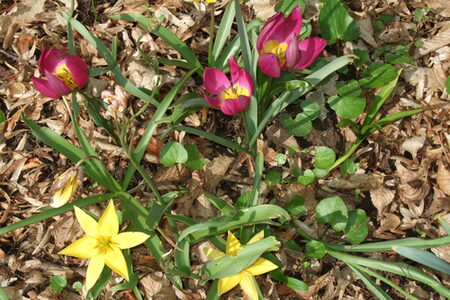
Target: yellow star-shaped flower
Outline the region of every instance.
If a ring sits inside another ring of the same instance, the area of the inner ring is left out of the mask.
[[[98,222],[78,207],[75,207],[75,215],[83,230],[87,236],[81,238],[59,252],[59,254],[67,255],[82,258],[86,258],[90,259],[87,270],[86,281],[87,290],[91,289],[98,279],[103,269],[105,264],[111,269],[122,276],[128,281],[129,279],[128,270],[125,259],[121,250],[131,248],[145,242],[150,235],[140,232],[127,232],[119,233],[119,221],[115,210],[113,201],[111,200]]]
[[[263,274],[269,272],[278,268],[279,267],[268,260],[259,257],[252,265],[235,275],[219,279],[218,286],[218,290],[219,296],[227,292],[239,284],[243,290],[251,300],[258,300],[258,295],[256,286],[256,282],[253,277],[254,276]],[[211,259],[217,259],[226,255],[231,255],[236,256],[240,250],[244,248],[236,237],[229,231],[226,246],[226,253],[206,247],[204,250],[207,256]],[[262,230],[250,240],[247,245],[254,243],[264,238],[264,233]]]

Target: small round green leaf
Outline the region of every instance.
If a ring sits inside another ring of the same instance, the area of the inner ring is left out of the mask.
[[[316,217],[319,222],[325,224],[330,224],[335,231],[342,231],[346,228],[348,217],[348,212],[344,202],[340,197],[336,196],[333,196],[322,199],[316,207]]]
[[[359,244],[365,240],[368,234],[368,230],[367,219],[365,211],[361,209],[357,209],[349,212],[348,215],[348,220],[347,225],[345,231],[345,237],[350,243],[355,244]]]
[[[346,119],[353,119],[359,117],[362,112],[363,112],[366,105],[366,99],[361,97],[357,97],[351,96],[345,97],[333,96],[329,98],[328,102],[330,106],[336,113],[340,117]]]
[[[306,251],[305,255],[307,258],[314,259],[320,259],[324,257],[327,252],[325,245],[321,242],[314,240],[310,240],[306,245]]]
[[[50,278],[50,285],[53,290],[57,292],[61,292],[67,285],[67,279],[64,277],[59,275],[55,275]]]
[[[299,217],[300,216],[304,215],[306,210],[304,204],[304,199],[302,196],[298,195],[294,195],[293,199],[284,206],[286,207],[284,207],[291,215]]]
[[[72,284],[72,288],[76,291],[78,291],[78,292],[82,290],[82,283],[78,281],[77,281]]]
[[[336,155],[333,149],[324,146],[320,146],[315,150],[315,154],[316,160],[314,164],[315,167],[321,169],[329,169],[334,163],[336,159]]]
[[[160,161],[164,166],[169,167],[173,166],[177,163],[185,163],[188,159],[188,153],[184,147],[180,144],[179,143],[174,141],[170,141],[163,146],[160,151]]]
[[[199,152],[196,146],[197,145],[187,145],[189,146],[185,146],[185,148],[188,154],[188,158],[184,165],[194,170],[198,170],[202,169],[205,165],[205,161],[204,160],[199,154]]]
[[[298,183],[305,186],[310,184],[314,181],[315,177],[314,173],[312,170],[308,169],[304,171],[303,175],[300,175],[297,180],[298,180]]]
[[[280,183],[282,178],[282,176],[281,172],[277,171],[271,171],[267,173],[264,180],[266,184],[271,185],[276,185]]]

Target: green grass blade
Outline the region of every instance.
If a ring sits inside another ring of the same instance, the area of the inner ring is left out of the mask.
[[[254,206],[258,204],[258,202],[260,187],[264,165],[264,154],[261,152],[256,156],[255,161],[255,176],[253,181],[253,185],[250,197],[249,198],[251,202],[246,207]]]
[[[174,99],[177,94],[184,85],[188,78],[189,78],[198,70],[194,69],[184,75],[181,79],[170,91],[164,98],[156,110],[145,131],[134,151],[133,156],[136,163],[140,163],[141,160],[145,152],[145,150],[152,136],[158,125],[158,122],[163,118]],[[122,188],[126,190],[136,170],[135,165],[129,165],[126,171],[122,184]]]
[[[236,212],[235,208],[234,208],[226,202],[220,198],[214,195],[207,192],[204,192],[204,194],[209,201],[218,209],[220,210],[223,215],[231,217],[235,215],[237,213]]]
[[[6,294],[2,288],[0,288],[0,300],[8,300],[8,298]]]
[[[330,244],[326,243],[326,246],[331,249],[338,251],[351,252],[372,252],[391,251],[392,247],[399,246],[419,248],[423,249],[437,247],[441,246],[450,245],[450,236],[443,237],[434,239],[427,239],[429,240],[414,238],[408,238],[396,240],[379,242],[368,243],[357,245],[344,245]]]
[[[392,81],[381,89],[376,95],[374,100],[368,110],[367,115],[364,121],[363,126],[363,127],[367,125],[372,123],[375,119],[380,109],[385,102],[385,101],[389,99],[392,93],[395,89],[397,82],[401,72],[401,70],[400,69],[397,73],[397,77]]]
[[[363,272],[361,271],[359,266],[355,265],[348,264],[349,268],[357,275],[372,292],[378,299],[383,300],[392,300],[392,298],[384,291]]]
[[[338,252],[328,249],[328,253],[332,256],[348,264],[355,264],[366,267],[383,271],[389,272],[416,280],[425,284],[432,288],[440,294],[445,297],[450,298],[450,290],[446,288],[438,281],[424,273],[418,269],[414,267],[407,264],[382,261],[350,255]]]
[[[249,154],[251,154],[248,150],[237,144],[229,140],[210,133],[194,128],[181,125],[176,125],[172,127],[177,130],[185,131],[185,132],[203,137],[218,144],[222,145],[228,148],[238,151]]]
[[[214,43],[211,60],[214,64],[222,51],[225,44],[230,35],[230,33],[233,22],[236,12],[234,4],[230,2],[225,10],[218,30],[216,36]]]
[[[77,200],[71,203],[68,203],[58,208],[50,208],[40,213],[31,216],[27,218],[0,229],[0,236],[11,231],[39,222],[70,211],[72,211],[74,206],[81,208],[87,206],[111,199],[118,195],[114,193],[108,193],[85,198]]]
[[[191,237],[191,241],[197,241],[206,237],[219,234],[239,227],[260,224],[280,225],[281,224],[272,220],[280,218],[284,220],[289,220],[290,218],[288,213],[281,207],[274,205],[267,204],[265,205],[260,205],[241,210],[237,210],[236,215],[232,217],[222,216],[216,217],[208,221],[190,226],[182,232],[179,238],[180,240],[189,236]]]
[[[444,229],[444,230],[448,233],[446,234],[450,236],[450,224],[442,217],[441,217],[438,219],[441,225],[442,225]]]
[[[443,260],[439,258],[431,252],[415,248],[409,247],[395,246],[391,248],[396,252],[405,257],[411,260],[423,265],[434,269],[444,273],[450,276],[450,264]]]

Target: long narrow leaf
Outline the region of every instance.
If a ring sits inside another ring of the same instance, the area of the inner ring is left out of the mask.
[[[361,279],[364,283],[373,293],[378,299],[383,300],[392,300],[392,298],[376,284],[370,278],[370,277],[360,270],[359,266],[350,264],[348,264],[349,268]]]
[[[181,79],[170,91],[164,98],[158,107],[148,125],[143,135],[135,149],[133,155],[133,157],[136,163],[140,162],[145,152],[145,150],[157,126],[159,121],[163,118],[174,99],[177,94],[184,85],[188,78],[190,78],[198,69],[193,69],[184,75]],[[136,170],[136,169],[133,165],[129,165],[125,174],[122,184],[123,189],[126,190]]]
[[[214,43],[212,54],[212,62],[216,63],[215,62],[218,57],[222,51],[225,44],[230,35],[231,29],[236,12],[234,4],[230,2],[225,10],[223,17],[218,29]]]
[[[418,263],[442,272],[446,274],[450,275],[450,264],[434,255],[433,253],[423,250],[415,248],[408,247],[395,246],[391,248],[396,252],[405,257]]]

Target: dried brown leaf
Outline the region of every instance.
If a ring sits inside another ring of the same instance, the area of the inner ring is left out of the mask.
[[[438,163],[438,171],[436,176],[436,180],[439,187],[446,195],[450,196],[450,172],[445,166],[443,162],[439,160]]]

